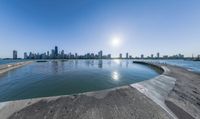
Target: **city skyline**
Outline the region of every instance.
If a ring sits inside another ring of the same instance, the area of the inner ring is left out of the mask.
[[[124,1],[120,0],[103,0],[99,1],[85,0],[84,1],[78,0],[73,1],[51,0],[32,0],[28,1],[24,0],[17,1],[1,0],[0,5],[0,58],[12,58],[12,51],[17,49],[19,57],[23,57],[23,51],[29,51],[46,52],[46,49],[50,49],[56,45],[65,50],[68,51],[80,54],[84,54],[88,52],[96,52],[103,50],[105,54],[111,54],[115,57],[119,57],[119,52],[123,54],[128,53],[133,55],[133,57],[143,54],[145,56],[153,54],[156,55],[157,51],[164,55],[173,55],[179,53],[183,54],[188,57],[195,56],[199,54],[200,49],[198,44],[200,35],[199,36],[200,28],[200,6],[199,8],[200,1],[186,1],[188,0],[178,1],[174,0],[164,1],[157,0],[151,1],[144,1],[146,0],[138,1],[128,0]],[[121,42],[116,42],[116,39]]]
[[[184,54],[180,54],[170,55],[161,55],[160,52],[158,52],[155,54],[151,54],[146,56],[143,54],[142,54],[139,56],[135,56],[135,57],[127,52],[123,55],[122,53],[119,53],[119,55],[113,57],[112,54],[104,54],[102,50],[96,53],[94,52],[90,52],[83,54],[74,53],[70,52],[67,52],[64,50],[63,49],[59,50],[58,46],[55,46],[54,48],[45,52],[41,53],[37,52],[37,53],[33,51],[28,52],[24,52],[24,54],[23,58],[22,57],[18,57],[18,53],[17,50],[13,50],[13,58],[11,59],[110,59],[116,58],[121,59],[183,59],[194,60],[198,60],[200,59],[200,55],[199,54],[196,56],[192,55],[192,57],[185,57]]]

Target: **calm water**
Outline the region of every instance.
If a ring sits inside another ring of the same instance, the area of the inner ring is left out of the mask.
[[[0,65],[6,64],[10,64],[22,61],[23,60],[4,60],[0,59]]]
[[[60,61],[52,61],[40,63],[36,63],[36,62],[26,66],[10,71],[7,73],[0,76],[0,101],[4,101],[20,99],[29,98],[50,96],[71,94],[84,92],[89,91],[106,89],[133,83],[149,79],[158,75],[160,75],[156,71],[146,66],[132,63],[132,60],[69,60],[64,62]]]

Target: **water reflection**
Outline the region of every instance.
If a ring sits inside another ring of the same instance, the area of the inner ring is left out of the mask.
[[[98,68],[103,68],[103,61],[102,60],[98,60]]]
[[[119,73],[117,71],[113,71],[112,74],[112,79],[117,81],[118,79],[119,81]]]
[[[126,61],[126,68],[128,68],[129,62],[130,61]]]
[[[52,71],[53,73],[57,73],[58,71],[58,62],[56,61],[52,61],[51,65],[52,63]]]
[[[90,60],[85,60],[85,63],[87,67],[90,67]]]
[[[75,60],[75,68],[78,68],[78,60]]]
[[[120,64],[121,61],[118,59],[114,59],[116,60],[112,60],[117,64]]]
[[[111,61],[107,61],[109,62],[107,63],[110,68],[111,65]]]

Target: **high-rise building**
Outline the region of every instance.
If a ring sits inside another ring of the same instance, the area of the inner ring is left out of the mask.
[[[26,52],[24,54],[24,59],[28,59],[28,56]]]
[[[57,58],[58,54],[58,48],[59,47],[55,46],[55,58]]]
[[[101,59],[102,59],[103,53],[103,51],[102,50],[98,52],[98,58]]]
[[[160,58],[160,53],[158,51],[157,56],[157,58]]]
[[[55,50],[53,48],[51,51],[51,58],[55,58]]]
[[[128,53],[126,53],[126,59],[130,58],[128,57]]]
[[[15,50],[13,50],[13,59],[17,59],[17,51]]]
[[[145,58],[144,57],[143,53],[142,55],[141,53],[141,59]]]
[[[75,54],[75,58],[77,59],[78,58],[78,54],[76,52]]]
[[[49,59],[50,54],[48,50],[47,52],[47,56]]]
[[[154,58],[153,54],[151,54],[151,58]]]
[[[107,58],[110,59],[111,59],[111,54],[108,54]]]
[[[62,50],[61,53],[61,58],[65,59],[64,58],[64,50]]]
[[[122,58],[122,54],[120,52],[119,57],[121,60]]]
[[[71,59],[72,57],[72,53],[70,51],[68,58]]]

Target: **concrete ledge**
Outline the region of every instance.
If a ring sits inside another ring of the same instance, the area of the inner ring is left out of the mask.
[[[195,119],[193,118],[199,119],[200,117],[200,75],[197,73],[189,71],[188,70],[181,67],[164,64],[160,63],[144,62],[136,62],[134,63],[147,64],[150,66],[163,68],[162,69],[164,70],[163,74],[153,79],[138,83],[139,84],[133,84],[132,86],[134,87],[158,104],[170,114],[175,118],[184,119]]]

